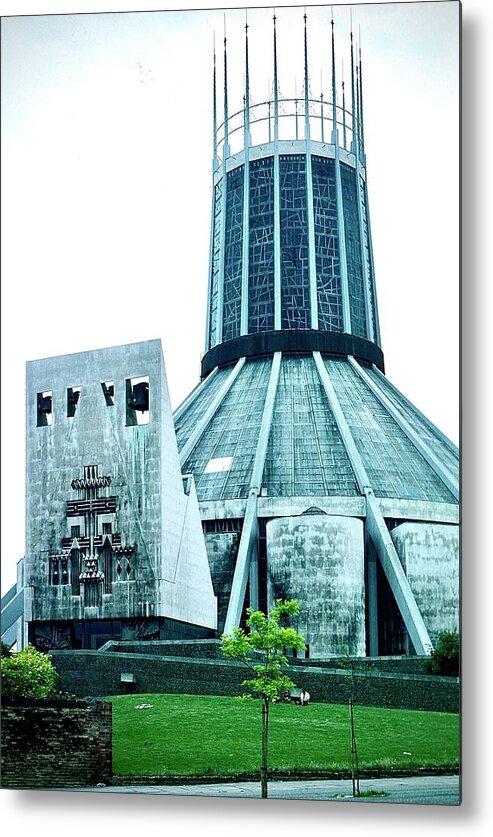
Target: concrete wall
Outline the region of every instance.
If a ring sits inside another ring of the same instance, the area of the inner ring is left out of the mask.
[[[167,571],[169,575],[165,577],[163,593],[163,609],[169,616],[187,623],[196,624],[213,629],[217,627],[217,602],[214,592],[200,516],[195,485],[193,477],[189,476],[183,480],[186,487],[186,494],[181,505],[180,537],[174,559]],[[163,515],[166,516],[169,507],[165,499]]]
[[[436,641],[438,634],[442,631],[459,630],[459,527],[450,524],[406,522],[393,529],[391,535],[432,642]]]
[[[112,774],[112,703],[99,700],[83,701],[66,701],[2,699],[2,764],[1,787],[6,788],[38,788],[79,787],[110,782]]]
[[[339,654],[365,655],[364,533],[362,520],[348,517],[310,514],[295,517],[281,518],[267,523],[268,605],[270,611],[278,598],[296,598],[300,604],[300,615],[292,623],[302,634],[309,647],[310,658]]]
[[[105,696],[124,693],[128,688],[121,681],[121,673],[133,673],[136,678],[135,689],[137,693],[163,693],[237,696],[244,693],[243,680],[250,676],[250,670],[237,661],[222,659],[191,659],[141,654],[85,651],[81,652],[56,651],[50,654],[61,677],[62,688],[73,694]],[[298,687],[306,687],[314,701],[326,703],[347,703],[353,689],[355,702],[365,705],[450,712],[459,712],[459,679],[406,674],[351,671],[299,664],[287,669],[287,673]]]

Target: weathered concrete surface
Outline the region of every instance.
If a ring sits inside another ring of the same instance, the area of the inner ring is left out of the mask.
[[[406,522],[398,526],[391,531],[392,538],[431,639],[433,643],[441,631],[459,630],[459,527],[450,524]]]
[[[278,598],[296,598],[300,604],[300,615],[293,621],[309,646],[309,655],[314,658],[331,654],[365,655],[364,537],[363,522],[356,518],[311,514],[270,521],[267,525],[268,587],[268,605],[270,609]]]
[[[418,500],[378,497],[378,503],[384,517],[398,519],[419,520],[425,522],[430,522],[459,524],[459,505],[450,503],[442,503]]]

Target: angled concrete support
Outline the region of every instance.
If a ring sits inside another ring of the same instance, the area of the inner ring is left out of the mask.
[[[173,419],[175,423],[189,407],[194,401],[199,394],[201,394],[208,385],[212,379],[217,373],[219,367],[216,366],[207,377],[206,379],[198,383],[197,385],[173,413]]]
[[[456,445],[437,427],[431,422],[429,418],[422,413],[411,401],[403,395],[385,375],[372,363],[372,369],[375,373],[392,391],[409,409],[416,413],[419,417],[426,425],[442,442],[454,455],[458,455],[459,451]]]
[[[432,643],[399,558],[377,501],[371,489],[367,489],[365,493],[367,504],[367,524],[368,532],[374,544],[382,566],[400,611],[410,638],[418,655],[429,655],[433,648]]]
[[[255,457],[249,494],[247,503],[227,613],[223,632],[228,633],[240,623],[247,583],[251,567],[252,555],[256,555],[258,532],[257,502],[260,491],[277,389],[282,357],[281,353],[276,353],[273,357],[269,383],[264,407],[259,437]],[[255,566],[252,575],[252,580],[255,575]],[[252,599],[255,601],[256,592]]]
[[[388,580],[408,632],[417,654],[422,655],[429,654],[433,647],[419,609],[386,525],[361,457],[357,449],[348,424],[342,410],[323,360],[319,352],[314,352],[313,355],[323,387],[343,441],[361,492],[366,497],[366,525],[368,533],[376,549],[380,562]]]
[[[336,422],[344,445],[352,466],[360,491],[364,494],[366,488],[370,487],[370,482],[359,453],[357,449],[349,427],[337,397],[324,362],[321,356],[320,352],[312,352],[321,381],[323,387]]]
[[[459,487],[457,482],[447,468],[436,456],[411,425],[397,409],[391,401],[353,357],[347,357],[351,366],[371,391],[392,417],[407,437],[420,453],[447,488],[455,499],[459,500]]]
[[[193,432],[180,452],[180,466],[183,467],[193,449],[195,448],[215,413],[220,406],[226,395],[228,393],[242,368],[245,362],[245,357],[239,359],[228,377],[219,390],[201,419],[196,426]]]
[[[24,606],[24,589],[16,587],[14,594],[11,589],[7,595],[2,598],[1,619],[1,640],[10,647],[16,642],[18,651],[22,648],[22,637]]]

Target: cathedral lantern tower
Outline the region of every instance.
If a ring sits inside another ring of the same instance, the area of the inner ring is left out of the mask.
[[[244,107],[235,114],[228,107],[228,60],[226,35],[222,55],[224,113],[219,123],[217,58],[214,54],[213,91],[213,194],[205,349],[200,384],[174,414],[182,472],[194,474],[218,610],[219,632],[241,624],[247,605],[268,609],[279,598],[297,598],[300,603],[299,629],[304,634],[310,657],[429,652],[439,631],[458,627],[458,452],[455,446],[386,379],[381,343],[368,197],[363,108],[363,69],[361,51],[351,32],[348,88],[337,79],[334,21],[327,24],[327,58],[331,81],[330,96],[313,99],[309,81],[309,21],[303,16],[303,94],[281,98],[278,74],[276,17],[272,18],[273,91],[267,102],[253,103],[250,90],[249,27],[244,28]]]
[[[202,373],[206,374],[221,360],[246,346],[258,346],[255,336],[276,333],[273,348],[322,348],[344,354],[356,353],[383,368],[368,214],[365,157],[363,145],[361,63],[356,66],[353,47],[351,61],[351,104],[348,110],[336,104],[335,46],[332,27],[332,102],[309,99],[307,22],[305,14],[304,47],[304,96],[279,102],[277,74],[277,41],[274,17],[274,100],[255,106],[250,105],[248,54],[248,30],[246,26],[245,67],[246,86],[243,111],[233,116],[242,118],[243,124],[232,129],[232,118],[228,115],[226,38],[224,56],[224,121],[215,132],[214,157],[214,199],[206,349],[211,354],[204,358]],[[231,152],[236,133],[242,134],[243,146],[239,152]],[[252,145],[252,131],[255,126],[259,135],[257,144]],[[242,342],[225,348],[225,344],[243,338]]]

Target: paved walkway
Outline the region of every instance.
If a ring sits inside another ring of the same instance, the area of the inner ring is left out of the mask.
[[[351,780],[320,780],[274,781],[268,783],[269,798],[286,799],[343,801],[360,804],[369,802],[435,805],[460,805],[459,775],[433,776],[393,777],[374,779],[361,779],[360,784],[361,793],[371,791],[387,794],[382,796],[363,796],[359,798],[353,798]],[[70,789],[71,790],[107,793],[141,793],[154,794],[256,798],[260,797],[260,782],[240,782],[234,783],[162,785],[124,786],[116,786]]]

